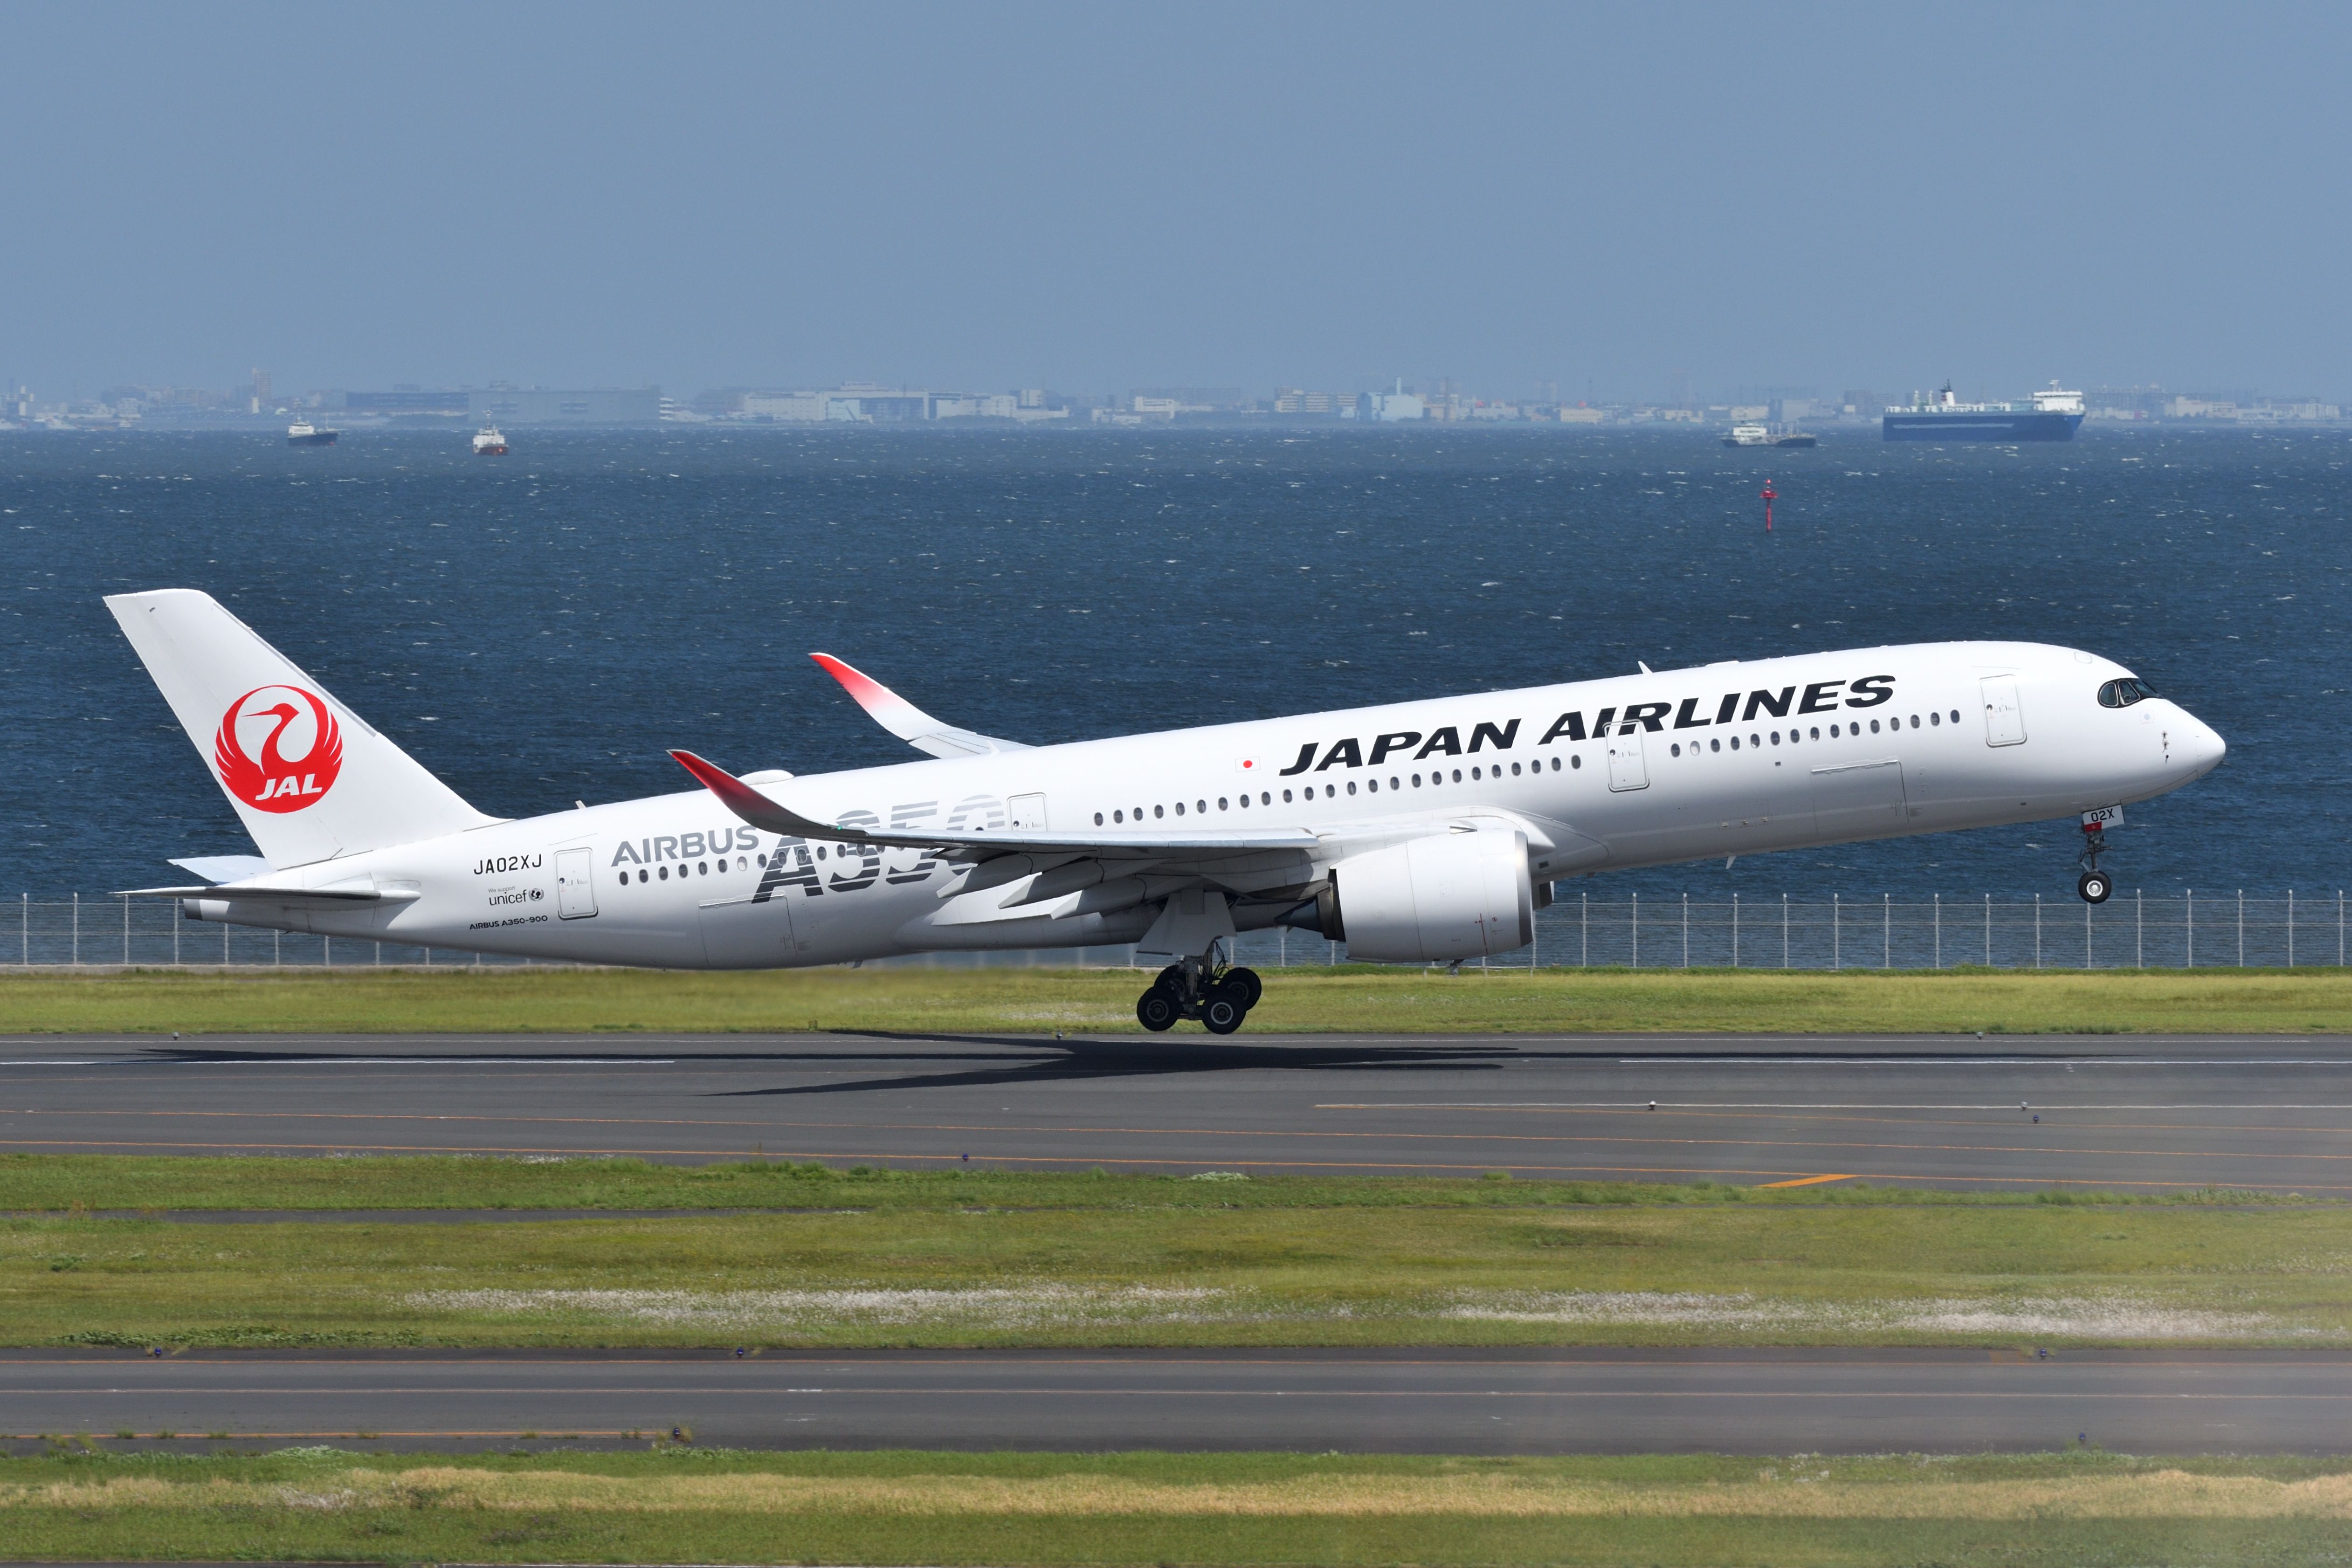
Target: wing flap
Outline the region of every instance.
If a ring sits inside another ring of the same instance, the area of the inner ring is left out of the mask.
[[[742,821],[758,829],[791,837],[922,849],[972,851],[991,854],[1022,852],[1082,855],[1110,860],[1151,860],[1282,850],[1311,852],[1322,841],[1315,832],[1300,827],[1193,833],[1074,833],[1020,829],[971,832],[932,831],[887,831],[822,823],[801,815],[689,751],[675,749],[669,754]]]

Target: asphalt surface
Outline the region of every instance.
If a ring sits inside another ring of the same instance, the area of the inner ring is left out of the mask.
[[[2044,1361],[1980,1351],[1412,1352],[918,1353],[713,1354],[189,1353],[155,1361],[122,1354],[9,1352],[0,1356],[0,1409],[14,1438],[44,1433],[220,1435],[240,1444],[335,1441],[394,1448],[641,1444],[681,1428],[699,1444],[769,1448],[1127,1448],[1517,1453],[1648,1451],[1830,1452],[2048,1450],[2084,1438],[2116,1451],[2173,1453],[2341,1450],[2352,1409],[2352,1355],[2280,1352],[2069,1352]]]
[[[2131,1191],[2216,1186],[2329,1195],[2352,1193],[2352,1037],[2074,1037],[1351,1036],[1067,1040],[829,1033],[801,1036],[551,1037],[0,1037],[0,1151],[220,1154],[491,1153],[522,1155],[632,1155],[677,1163],[760,1156],[932,1168],[961,1163],[1016,1168],[1463,1175],[1503,1168],[1528,1176],[1779,1183],[1835,1178],[1998,1190],[2066,1185]]]

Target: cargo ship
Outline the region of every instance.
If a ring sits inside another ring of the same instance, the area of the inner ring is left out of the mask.
[[[1931,401],[1905,408],[1888,408],[1883,412],[1883,438],[1888,441],[2004,443],[2072,441],[2084,416],[2084,403],[2081,392],[2063,390],[2053,382],[2048,390],[2032,393],[2028,402],[1958,403],[1948,381]]]
[[[331,428],[319,428],[308,421],[292,423],[288,430],[288,445],[292,446],[320,446],[335,444],[340,432]]]
[[[472,441],[472,452],[478,455],[506,455],[509,452],[506,439],[494,424],[477,433]]]

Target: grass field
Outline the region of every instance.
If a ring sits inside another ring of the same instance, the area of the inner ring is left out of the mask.
[[[782,1562],[1053,1564],[1714,1564],[1733,1563],[2019,1565],[2307,1563],[2352,1554],[2352,1469],[2340,1460],[2130,1459],[2089,1451],[2019,1457],[1764,1459],[1710,1457],[1483,1459],[1279,1455],[745,1454],[667,1448],[656,1453],[448,1458],[353,1455],[322,1448],[239,1458],[68,1454],[0,1461],[0,1531],[11,1557],[45,1559],[278,1558],[499,1562]]]
[[[163,970],[91,976],[39,973],[0,977],[0,1032],[759,1031],[837,1030],[1030,1033],[1141,1033],[1131,1010],[1143,977],[1127,970],[835,968],[718,974],[631,970],[346,971],[213,974]],[[1259,1032],[1382,1031],[1432,1032],[1730,1030],[1807,1032],[2310,1032],[2352,1025],[2352,972],[2340,969],[2150,971],[1466,970],[1461,975],[1349,966],[1265,971],[1266,992],[1249,1026]]]
[[[105,1207],[178,1180],[182,1200],[294,1203],[423,1197],[446,1204],[688,1197],[789,1212],[591,1221],[408,1224],[374,1220],[198,1226],[67,1213],[0,1221],[0,1343],[229,1345],[1057,1345],[1901,1343],[2352,1343],[2352,1205],[2227,1202],[2225,1194],[2166,1202],[1967,1201],[1945,1195],[1488,1182],[829,1173],[812,1166],[743,1166],[677,1172],[613,1161],[533,1166],[493,1160],[215,1161],[15,1155],[0,1162],[0,1203]]]

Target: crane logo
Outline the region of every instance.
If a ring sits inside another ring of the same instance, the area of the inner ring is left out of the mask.
[[[320,695],[299,687],[274,684],[252,690],[229,706],[216,734],[215,762],[226,790],[239,802],[273,814],[299,811],[324,796],[332,787],[340,772],[343,748],[337,722]]]

